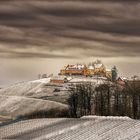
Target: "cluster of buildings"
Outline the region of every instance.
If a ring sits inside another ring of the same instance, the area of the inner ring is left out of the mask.
[[[60,71],[57,76],[53,76],[53,74],[49,75],[45,74],[41,75],[38,75],[39,80],[40,79],[42,78],[46,78],[50,77],[50,83],[55,84],[73,83],[90,82],[96,82],[97,84],[101,82],[101,83],[105,81],[109,81],[114,82],[118,85],[120,89],[125,89],[123,88],[127,85],[131,85],[136,84],[134,85],[139,86],[140,84],[140,79],[138,76],[134,76],[130,78],[120,77],[118,77],[118,72],[116,67],[115,66],[110,69],[106,68],[106,67],[100,60],[96,60],[96,61],[89,64],[88,65],[84,64],[69,64],[63,67]]]
[[[92,77],[93,76],[107,77],[105,78],[112,80],[112,78],[118,78],[117,77],[117,71],[116,67],[114,67],[111,69],[106,69],[105,65],[99,60],[98,60],[94,62],[89,64],[88,66],[84,64],[69,65],[69,64],[62,69],[60,71],[59,75],[71,75],[69,76],[75,75],[88,76]],[[116,74],[116,77],[115,76]]]
[[[59,76],[56,76],[52,78],[51,79],[51,83],[64,83],[68,81],[69,80],[68,77],[78,76],[83,77],[94,77],[98,78],[103,77],[107,79],[107,80],[114,81],[117,79],[117,70],[115,66],[111,69],[107,69],[103,63],[99,60],[96,61],[87,65],[83,64],[69,64],[62,69],[60,71],[58,75]]]

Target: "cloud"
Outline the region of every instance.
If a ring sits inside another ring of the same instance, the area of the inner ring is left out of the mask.
[[[76,57],[99,56],[107,57],[124,56],[140,56],[140,14],[140,3],[136,1],[113,1],[107,1],[103,0],[99,2],[95,1],[68,1],[56,0],[52,2],[48,0],[20,1],[18,0],[10,1],[1,1],[0,4],[0,47],[0,57],[13,58],[17,57],[26,58],[35,58],[33,57],[42,58],[71,58]]]

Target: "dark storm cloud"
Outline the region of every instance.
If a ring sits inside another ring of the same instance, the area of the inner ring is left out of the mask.
[[[140,3],[137,1],[114,1],[107,1],[103,0],[99,2],[91,1],[54,1],[44,0],[26,1],[12,0],[10,1],[0,1],[0,57],[18,57],[24,57],[22,58],[31,57],[58,58],[60,57],[65,58],[76,57],[77,54],[71,51],[75,49],[78,49],[80,56],[104,56],[108,57],[115,56],[140,56],[140,11]],[[59,53],[62,51],[65,51],[65,55]]]

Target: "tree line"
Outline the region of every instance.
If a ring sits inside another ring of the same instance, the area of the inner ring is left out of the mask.
[[[130,82],[126,82],[124,88],[120,87],[117,83],[106,82],[97,86],[91,83],[77,84],[71,86],[70,95],[68,99],[69,109],[69,113],[71,117],[76,117],[74,118],[80,117],[86,115],[91,115],[110,116],[128,116],[135,119],[140,119],[140,86],[139,81],[134,80]]]

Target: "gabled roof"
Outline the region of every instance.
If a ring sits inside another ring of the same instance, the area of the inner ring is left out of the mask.
[[[67,64],[66,69],[79,69],[80,70],[85,68],[85,65],[83,64],[77,64],[75,65],[68,65]]]

